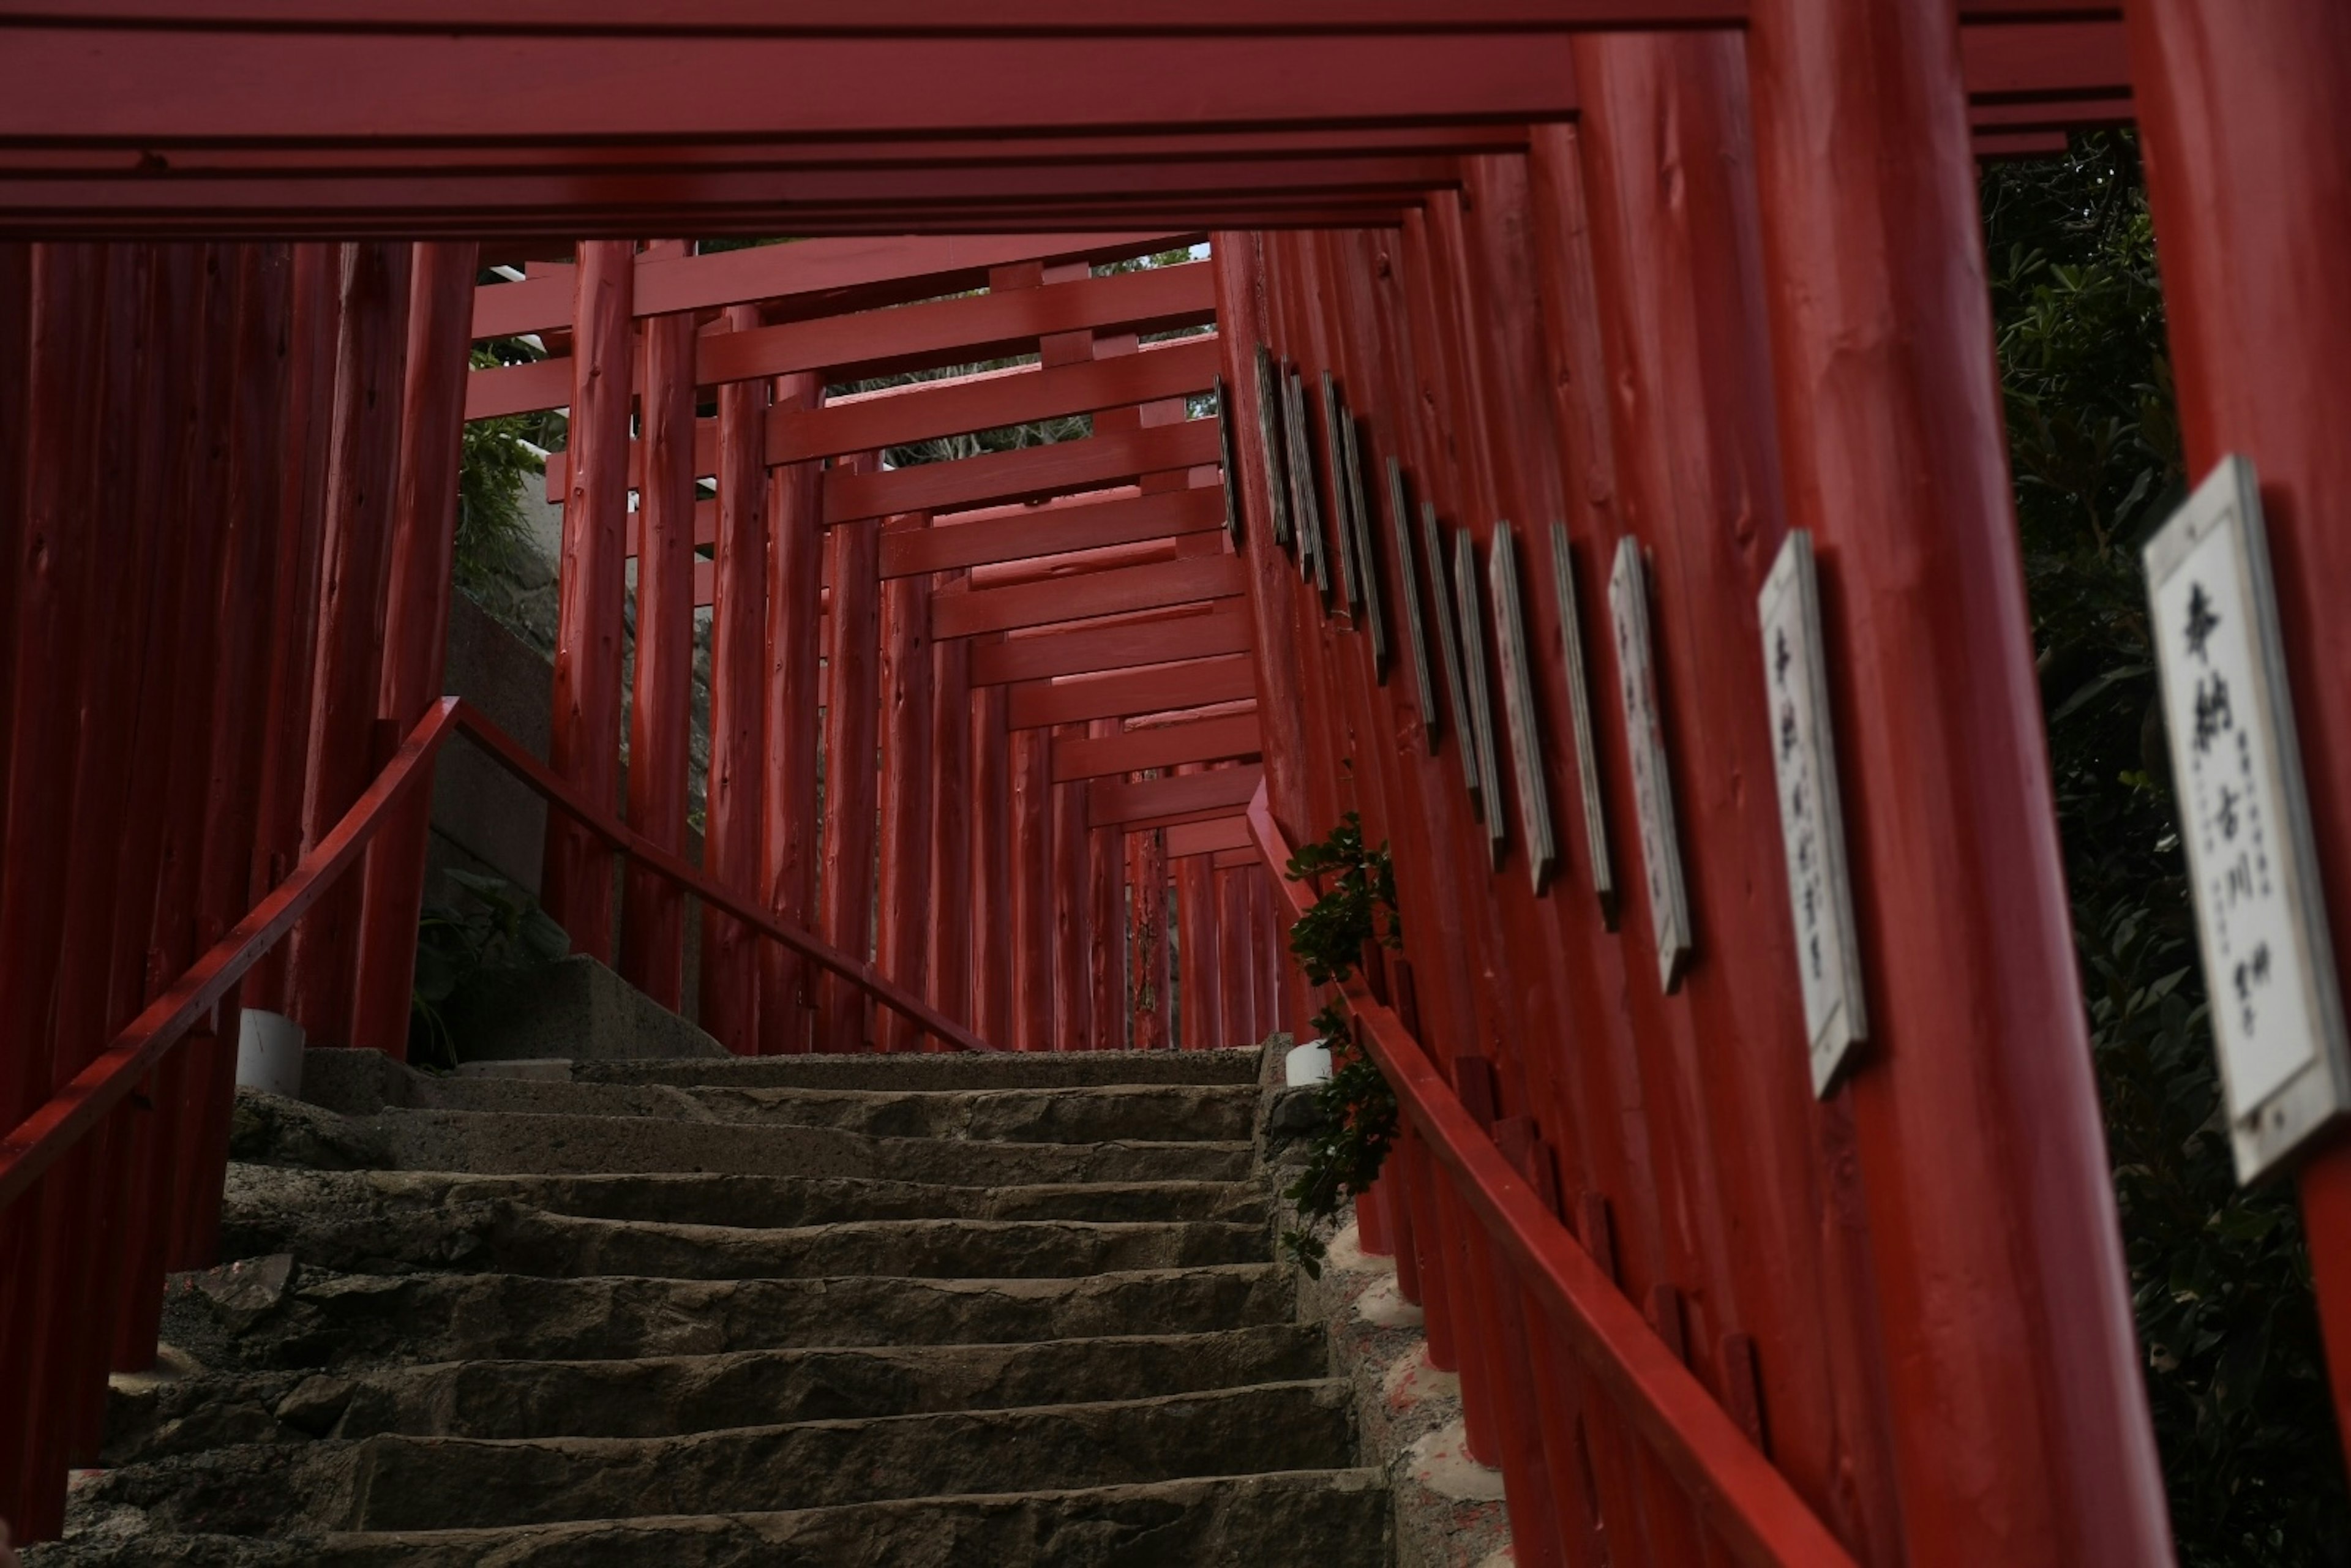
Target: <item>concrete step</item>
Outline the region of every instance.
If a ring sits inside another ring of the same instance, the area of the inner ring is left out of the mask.
[[[1252,1568],[1300,1559],[1347,1565],[1387,1563],[1394,1555],[1387,1496],[1377,1470],[1345,1469],[1186,1479],[1127,1486],[908,1499],[782,1512],[653,1517],[494,1529],[316,1534],[283,1540],[140,1533],[127,1510],[117,1515],[112,1537],[98,1532],[42,1552],[31,1568],[611,1568],[622,1564],[659,1563],[664,1568],[966,1568],[977,1564],[1054,1568]]]
[[[465,1528],[666,1514],[826,1507],[907,1497],[1134,1484],[1232,1472],[1343,1468],[1349,1460],[1353,1425],[1345,1385],[1322,1378],[1143,1399],[780,1424],[651,1438],[478,1439],[383,1435],[356,1441],[323,1440],[290,1453],[281,1445],[236,1447],[112,1469],[85,1490],[88,1505],[134,1507],[164,1530],[202,1533],[276,1533],[294,1525],[369,1531]]]
[[[1197,1333],[1292,1321],[1292,1293],[1288,1275],[1270,1262],[1103,1273],[1077,1279],[931,1280],[879,1277],[716,1281],[620,1277],[555,1280],[511,1274],[359,1275],[295,1268],[282,1292],[266,1305],[223,1308],[187,1276],[175,1276],[165,1307],[164,1338],[214,1370],[322,1369],[486,1359],[598,1360],[805,1347],[1029,1343],[1148,1331],[1164,1333]]]
[[[1253,1152],[1249,1142],[1009,1143],[879,1137],[820,1128],[675,1121],[653,1117],[402,1110],[352,1117],[265,1094],[240,1093],[232,1131],[231,1156],[241,1161],[332,1169],[373,1168],[490,1174],[705,1173],[856,1178],[993,1186],[1097,1182],[1235,1181],[1249,1175]]]
[[[381,1434],[498,1438],[574,1437],[644,1437],[785,1422],[1075,1403],[1311,1379],[1324,1373],[1327,1355],[1319,1332],[1281,1323],[1203,1333],[1108,1336],[1038,1343],[810,1349],[596,1362],[481,1361],[390,1367],[342,1376],[293,1372],[199,1376],[117,1391],[110,1400],[104,1462],[120,1465],[240,1444],[362,1438]]]
[[[1137,1052],[1019,1052],[899,1056],[821,1055],[575,1062],[569,1075],[577,1082],[883,1091],[995,1089],[1062,1090],[1105,1085],[1190,1084],[1257,1085],[1263,1054],[1254,1049]]]

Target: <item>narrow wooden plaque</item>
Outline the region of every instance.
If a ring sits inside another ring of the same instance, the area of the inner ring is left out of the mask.
[[[1475,543],[1466,527],[1455,534],[1454,583],[1458,601],[1457,632],[1460,641],[1462,679],[1468,701],[1464,731],[1474,737],[1479,779],[1484,788],[1482,820],[1486,828],[1489,870],[1499,869],[1503,857],[1506,831],[1502,808],[1495,716],[1484,641],[1485,614]]]
[[[2145,553],[2165,716],[2199,925],[2199,943],[2237,1173],[2246,1182],[2271,1170],[2351,1106],[2351,1059],[2314,841],[2254,465],[2235,455],[2225,459],[2147,545]]]
[[[1606,927],[1615,928],[1619,900],[1614,881],[1594,746],[1587,668],[1580,627],[1579,603],[1568,531],[1564,522],[1554,522],[1552,528],[1552,569],[1555,597],[1559,610],[1562,665],[1567,676],[1573,740],[1592,878]]]
[[[1225,529],[1237,552],[1243,537],[1243,521],[1231,425],[1232,411],[1228,387],[1222,377],[1217,375],[1213,387],[1219,439],[1220,476],[1225,510]]]
[[[1483,821],[1484,804],[1483,781],[1479,770],[1475,721],[1467,703],[1456,612],[1457,602],[1447,574],[1447,552],[1444,532],[1432,504],[1422,502],[1422,518],[1426,552],[1431,580],[1431,600],[1436,620],[1436,632],[1445,670],[1449,709],[1456,729],[1456,747],[1474,815]]]
[[[1507,521],[1498,522],[1489,562],[1499,663],[1517,789],[1520,824],[1527,852],[1532,891],[1540,897],[1557,866],[1558,855],[1541,750],[1541,731],[1526,634],[1513,530]]]
[[[1662,988],[1668,994],[1677,989],[1691,946],[1690,922],[1675,827],[1672,795],[1654,673],[1646,565],[1638,542],[1628,536],[1620,540],[1609,588],[1618,675],[1649,903]]]
[[[1261,342],[1256,346],[1255,360],[1258,399],[1258,414],[1263,459],[1263,484],[1275,543],[1286,549],[1291,545],[1292,528],[1287,497],[1287,474],[1282,436],[1280,430],[1282,398],[1270,347]]]
[[[1358,583],[1358,571],[1349,521],[1354,504],[1352,477],[1344,456],[1345,427],[1349,415],[1332,376],[1327,370],[1320,374],[1326,454],[1332,478],[1332,536],[1338,564],[1340,589],[1350,612],[1361,607],[1361,592]]]
[[[1816,1095],[1825,1096],[1868,1031],[1843,827],[1814,561],[1807,531],[1791,531],[1758,598],[1781,820],[1813,1085]]]
[[[1360,608],[1372,645],[1376,682],[1385,685],[1391,661],[1384,607],[1369,517],[1371,507],[1363,476],[1364,436],[1362,421],[1350,414],[1346,420],[1342,448],[1351,488],[1349,524],[1361,592]]]
[[[1330,578],[1309,434],[1309,421],[1302,381],[1294,367],[1285,367],[1285,408],[1289,437],[1289,476],[1301,577],[1314,583],[1327,602],[1330,591]]]
[[[1398,594],[1405,624],[1425,749],[1434,753],[1441,723],[1428,649],[1428,635],[1422,607],[1409,500],[1400,461],[1391,456],[1386,463],[1387,488],[1399,575]]]

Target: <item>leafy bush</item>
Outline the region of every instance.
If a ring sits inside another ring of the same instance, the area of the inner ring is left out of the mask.
[[[2235,1186],[2156,688],[2138,548],[2186,492],[2152,228],[2133,141],[2120,134],[2080,138],[2063,158],[1991,168],[1982,188],[2000,361],[2053,772],[2089,1019],[2153,1413],[2182,1563],[2283,1568],[2351,1561],[2351,1512],[2324,1373],[2306,1248],[2290,1186]]]
[[[1286,1250],[1311,1276],[1318,1278],[1327,1249],[1320,1231],[1334,1220],[1343,1203],[1371,1188],[1398,1130],[1395,1095],[1353,1033],[1343,999],[1334,998],[1311,1020],[1332,1055],[1332,1075],[1316,1090],[1318,1121],[1302,1172],[1284,1194],[1299,1209],[1299,1225],[1281,1237]],[[1291,926],[1290,949],[1312,984],[1334,984],[1351,977],[1373,942],[1393,949],[1401,947],[1392,859],[1386,845],[1366,848],[1358,814],[1350,811],[1325,840],[1299,848],[1285,869],[1292,880],[1329,877],[1316,901]]]

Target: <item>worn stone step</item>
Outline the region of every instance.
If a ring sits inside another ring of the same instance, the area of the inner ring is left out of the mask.
[[[361,1272],[444,1269],[553,1277],[632,1275],[674,1279],[735,1280],[870,1275],[934,1279],[1065,1278],[1102,1272],[1268,1260],[1272,1242],[1262,1226],[1211,1222],[1113,1223],[1084,1221],[883,1220],[788,1228],[753,1228],[578,1218],[498,1207],[474,1211],[464,1223],[432,1235],[373,1236],[352,1227],[324,1236],[306,1227],[289,1235],[256,1237],[256,1252],[288,1252],[308,1264]]]
[[[1192,1333],[1290,1321],[1290,1281],[1276,1264],[1252,1263],[1098,1274],[1079,1279],[916,1280],[881,1277],[718,1281],[624,1277],[554,1280],[507,1274],[355,1275],[293,1267],[276,1289],[235,1293],[225,1304],[207,1276],[174,1276],[165,1302],[164,1338],[215,1370],[325,1368],[493,1359],[601,1360],[804,1347],[1026,1343],[1134,1333]],[[272,1276],[287,1268],[287,1260],[256,1261],[246,1272]]]
[[[697,1123],[640,1117],[398,1110],[351,1118],[299,1102],[240,1092],[232,1132],[231,1156],[243,1161],[332,1169],[379,1168],[488,1174],[708,1173],[877,1179],[991,1186],[1092,1182],[1229,1181],[1243,1179],[1251,1168],[1252,1146],[1247,1142],[968,1143],[930,1138],[882,1138],[823,1128]]]
[[[428,1258],[451,1260],[459,1238],[480,1235],[505,1218],[528,1211],[589,1219],[778,1229],[871,1220],[1088,1221],[1103,1223],[1210,1222],[1265,1227],[1267,1197],[1261,1183],[1075,1184],[992,1188],[859,1180],[725,1176],[482,1176],[428,1172],[329,1171],[237,1163],[228,1172],[223,1222],[223,1255],[235,1259],[287,1250],[319,1267],[371,1272]]]
[[[700,1060],[573,1062],[569,1074],[576,1082],[884,1091],[993,1089],[1059,1090],[1104,1085],[1193,1084],[1256,1085],[1264,1054],[1253,1047],[1237,1050],[1101,1052],[1002,1052],[990,1055],[811,1055]]]
[[[1394,1554],[1387,1493],[1376,1469],[1347,1469],[1187,1479],[1129,1486],[899,1500],[783,1512],[655,1517],[490,1529],[316,1534],[281,1540],[138,1533],[128,1510],[111,1515],[112,1539],[96,1529],[37,1552],[27,1568],[611,1568],[618,1564],[660,1563],[664,1568],[1252,1568],[1300,1559],[1346,1565],[1387,1563]]]
[[[360,1438],[387,1433],[493,1438],[583,1437],[644,1437],[773,1423],[1098,1401],[1310,1379],[1323,1374],[1326,1355],[1320,1332],[1287,1323],[1212,1333],[1113,1336],[1039,1343],[811,1349],[593,1362],[484,1361],[385,1368],[342,1376],[295,1372],[206,1375],[120,1390],[110,1397],[104,1463],[116,1466],[239,1444]]]
[[[657,1118],[668,1120],[831,1128],[872,1136],[1033,1143],[1245,1141],[1251,1135],[1258,1095],[1254,1085],[1115,1084],[1066,1088],[1050,1092],[1012,1087],[931,1091],[582,1082],[519,1076],[408,1074],[397,1080],[339,1082],[357,1075],[312,1073],[305,1083],[305,1100],[347,1114],[370,1114],[388,1108]]]
[[[497,1526],[661,1514],[825,1507],[904,1497],[1132,1484],[1238,1471],[1342,1468],[1351,1458],[1352,1396],[1340,1380],[1317,1379],[1141,1399],[790,1423],[650,1438],[481,1439],[382,1435],[351,1442],[324,1441],[290,1452],[279,1445],[239,1447],[110,1470],[91,1490],[91,1503],[133,1506],[165,1529],[195,1532],[267,1534],[298,1521],[333,1530],[408,1530]]]

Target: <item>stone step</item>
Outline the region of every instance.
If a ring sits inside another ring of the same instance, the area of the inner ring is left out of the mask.
[[[164,1530],[204,1533],[273,1534],[292,1526],[375,1531],[503,1526],[661,1514],[826,1507],[904,1497],[1132,1484],[1254,1469],[1336,1469],[1347,1463],[1352,1436],[1350,1396],[1343,1382],[1322,1379],[1117,1401],[779,1424],[653,1438],[478,1439],[383,1435],[351,1442],[325,1440],[291,1451],[279,1445],[237,1447],[109,1470],[86,1489],[88,1505],[134,1507]]]
[[[494,1208],[474,1213],[470,1222],[434,1233],[371,1234],[360,1225],[256,1237],[252,1255],[285,1252],[308,1264],[360,1273],[444,1269],[550,1277],[648,1276],[677,1280],[734,1280],[878,1276],[932,1279],[1066,1278],[1113,1271],[1264,1261],[1271,1256],[1271,1239],[1263,1226],[1223,1223],[1106,1223],[1085,1221],[883,1220],[788,1228],[755,1228],[590,1219]]]
[[[1263,1056],[1255,1047],[1238,1050],[1134,1052],[1004,1052],[990,1054],[773,1056],[724,1060],[680,1059],[573,1062],[569,1073],[575,1082],[883,1091],[992,1089],[1061,1090],[1105,1085],[1186,1084],[1257,1085]],[[492,1064],[482,1063],[475,1071],[494,1071]]]
[[[232,1134],[231,1156],[247,1162],[332,1169],[377,1168],[487,1174],[704,1173],[857,1178],[994,1186],[1095,1182],[1235,1181],[1249,1174],[1253,1148],[1249,1142],[1003,1143],[876,1137],[823,1128],[684,1122],[647,1117],[401,1110],[352,1117],[276,1097],[240,1092]]]
[[[305,1098],[345,1114],[367,1114],[390,1108],[650,1118],[775,1126],[824,1127],[876,1137],[1060,1144],[1123,1140],[1245,1142],[1251,1136],[1258,1092],[1254,1085],[1121,1084],[1070,1088],[1050,1093],[1000,1088],[913,1091],[550,1081],[535,1076],[406,1076],[388,1096],[380,1083],[354,1083],[326,1093],[314,1072]]]
[[[319,1267],[376,1272],[400,1260],[450,1257],[449,1239],[476,1233],[525,1211],[600,1220],[774,1229],[883,1220],[1087,1221],[1101,1223],[1221,1223],[1264,1228],[1268,1199],[1256,1183],[1081,1184],[991,1188],[859,1180],[727,1176],[483,1176],[429,1172],[321,1171],[241,1163],[229,1167],[223,1223],[223,1255],[238,1259],[287,1250]]]
[[[279,1286],[220,1301],[204,1276],[174,1276],[166,1301],[163,1338],[214,1370],[327,1369],[490,1359],[603,1360],[822,1346],[1019,1343],[1135,1333],[1192,1333],[1290,1322],[1290,1281],[1277,1264],[1250,1263],[1104,1273],[1076,1279],[939,1280],[870,1277],[715,1281],[622,1277],[554,1280],[511,1274],[359,1275],[292,1267]],[[249,1270],[274,1278],[288,1260],[273,1259]]]
[[[1288,1323],[1213,1333],[1099,1337],[1038,1343],[810,1349],[594,1362],[484,1361],[384,1368],[344,1376],[291,1372],[242,1375],[207,1375],[120,1390],[110,1397],[104,1462],[115,1466],[240,1444],[360,1438],[383,1434],[499,1438],[571,1437],[647,1437],[774,1423],[1099,1401],[1317,1378],[1327,1364],[1321,1333]]]
[[[124,1511],[112,1538],[95,1529],[62,1545],[42,1549],[29,1568],[611,1568],[616,1564],[659,1563],[664,1568],[960,1568],[971,1564],[1056,1568],[1249,1568],[1302,1558],[1335,1564],[1382,1564],[1394,1559],[1384,1479],[1376,1469],[1344,1469],[1188,1479],[1129,1486],[910,1499],[783,1512],[655,1517],[490,1529],[321,1534],[281,1541],[128,1533],[138,1522]]]

